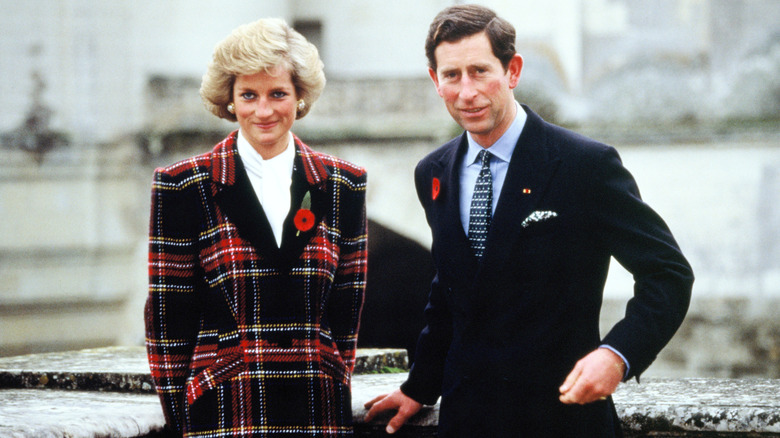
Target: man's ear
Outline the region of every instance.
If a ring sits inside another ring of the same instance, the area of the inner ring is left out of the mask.
[[[509,81],[509,85],[512,90],[518,85],[522,70],[523,66],[523,59],[521,55],[515,54],[508,64]]]
[[[434,70],[429,67],[428,70],[429,75],[433,82],[436,88],[437,92],[440,96],[441,97],[443,97],[441,91],[440,93],[438,78],[437,74]]]

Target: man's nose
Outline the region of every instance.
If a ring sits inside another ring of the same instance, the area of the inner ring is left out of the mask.
[[[477,91],[476,84],[468,75],[464,75],[461,81],[459,95],[460,98],[466,100],[470,100],[477,96]]]

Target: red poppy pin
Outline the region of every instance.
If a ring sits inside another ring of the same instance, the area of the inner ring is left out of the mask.
[[[432,181],[432,200],[436,200],[440,192],[440,181],[438,178],[434,177]]]
[[[300,232],[305,232],[310,230],[314,225],[315,217],[311,209],[311,195],[309,191],[307,191],[304,196],[301,205],[294,218],[294,224],[298,231],[295,236],[300,235]]]

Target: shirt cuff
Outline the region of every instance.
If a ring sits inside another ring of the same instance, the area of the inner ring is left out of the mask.
[[[629,362],[628,361],[622,353],[621,353],[613,347],[609,345],[605,344],[601,344],[599,348],[604,348],[608,349],[618,355],[622,360],[626,366],[626,367],[623,378],[625,380],[629,374],[630,366]]]

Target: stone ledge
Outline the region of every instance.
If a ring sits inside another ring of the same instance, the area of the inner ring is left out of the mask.
[[[151,437],[161,432],[165,422],[157,395],[147,394],[85,391],[69,391],[46,389],[1,389],[0,394],[0,436],[12,438],[67,437]]]
[[[641,385],[634,383],[621,384],[614,397],[627,437],[780,437],[780,380],[761,379],[749,380],[715,379],[645,379]],[[21,438],[45,436],[49,433],[58,436],[96,436],[119,437],[154,436],[162,430],[164,422],[157,395],[149,394],[41,389],[0,389],[0,435]],[[393,390],[405,380],[407,374],[354,375],[353,382],[353,409],[356,437],[383,436],[383,423],[388,416],[366,425],[362,419],[365,414],[364,403],[378,395]],[[402,437],[434,437],[439,405],[425,408],[410,420]]]
[[[648,379],[639,384],[632,382],[621,384],[614,397],[617,410],[627,433],[696,432],[714,433],[708,436],[750,436],[737,434],[759,433],[763,436],[780,437],[780,379],[720,379],[690,378],[686,379]]]
[[[164,422],[158,398],[152,391],[143,347],[101,349],[0,358],[0,388],[14,388],[0,390],[0,436],[18,437],[61,436],[85,437],[98,436],[114,437],[159,436]],[[621,384],[613,397],[627,437],[710,437],[715,438],[780,437],[780,379],[653,379],[647,378],[640,384],[633,382]],[[367,425],[362,419],[366,412],[362,405],[377,395],[395,390],[407,377],[404,373],[354,375],[353,380],[353,413],[357,437],[384,436],[383,425],[389,415]],[[438,416],[438,405],[425,408],[411,419],[399,437],[434,437]],[[396,350],[363,350],[359,353],[365,366],[372,366],[373,370],[405,364],[405,354]]]
[[[150,393],[154,391],[144,347],[107,347],[68,352],[46,353],[0,358],[0,388],[37,388]],[[354,374],[382,373],[385,368],[408,370],[408,359],[405,350],[389,349],[358,349]]]

